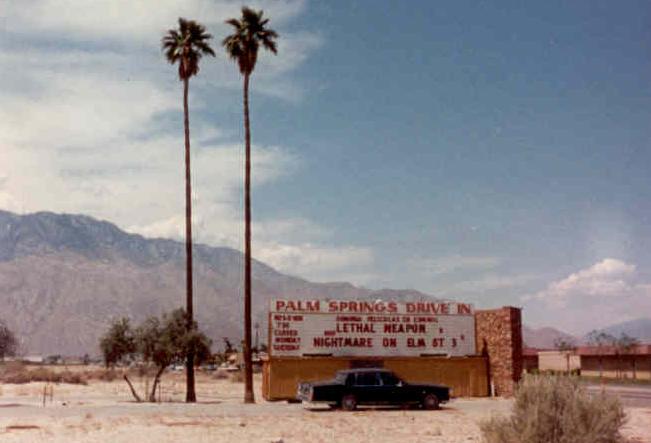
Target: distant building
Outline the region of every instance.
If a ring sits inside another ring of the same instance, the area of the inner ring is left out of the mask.
[[[651,380],[651,344],[639,344],[628,352],[624,352],[612,346],[582,346],[573,351],[543,350],[532,348],[523,348],[523,370],[530,373],[534,370],[545,371],[567,371],[569,366],[569,370],[575,370],[579,369],[582,376],[588,376],[612,378],[621,378]]]
[[[634,347],[629,353],[623,353],[616,348],[611,346],[601,346],[603,347],[589,346],[579,347],[576,352],[579,355],[582,375],[591,376],[613,378],[625,378],[651,380],[651,344],[641,344]]]
[[[26,363],[43,363],[43,356],[41,355],[26,355],[22,357],[16,357],[15,360],[22,361]]]
[[[522,366],[524,372],[531,372],[534,370],[538,370],[539,366],[538,357],[538,352],[541,350],[534,348],[524,348],[522,356],[523,358],[523,362]]]

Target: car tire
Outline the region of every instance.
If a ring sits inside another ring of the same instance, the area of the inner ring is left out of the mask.
[[[343,409],[347,411],[352,411],[356,409],[357,405],[357,400],[354,394],[347,394],[342,397],[341,404],[340,402],[342,409]]]
[[[421,403],[423,408],[423,409],[430,410],[434,410],[439,409],[439,400],[437,396],[433,394],[429,393],[431,394],[426,394],[423,398]]]

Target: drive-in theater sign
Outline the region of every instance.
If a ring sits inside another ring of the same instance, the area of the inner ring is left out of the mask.
[[[471,304],[443,301],[419,302],[319,300],[310,301],[300,300],[273,300],[271,304],[269,320],[270,332],[270,355],[274,357],[339,356],[379,357],[388,356],[414,357],[421,356],[463,356],[476,354],[474,309]]]

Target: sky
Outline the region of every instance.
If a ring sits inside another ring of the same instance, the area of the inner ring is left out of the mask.
[[[248,2],[263,12],[279,35],[277,56],[262,53],[252,78],[251,107],[253,150],[253,256],[283,272],[316,281],[347,281],[370,288],[413,288],[438,297],[474,303],[477,308],[521,306],[526,325],[555,327],[580,335],[594,328],[651,315],[651,4],[645,0],[620,2],[590,0],[533,2],[510,1],[336,1],[281,0]],[[160,49],[160,37],[182,17],[201,21],[214,36],[215,58],[202,59],[200,74],[189,83],[195,241],[242,250],[242,81],[236,66],[219,47],[228,30],[223,20],[239,15],[240,2],[213,0],[0,0],[0,209],[21,213],[48,211],[86,214],[115,223],[125,230],[151,237],[184,238],[182,87],[175,68],[165,62]]]

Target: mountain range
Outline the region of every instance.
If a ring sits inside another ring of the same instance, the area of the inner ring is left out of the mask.
[[[128,316],[137,322],[150,315],[156,315],[185,305],[185,244],[167,239],[150,239],[123,231],[113,224],[82,215],[57,214],[46,212],[23,215],[0,211],[0,316],[19,337],[22,352],[31,354],[96,355],[98,339],[112,319]],[[194,289],[195,316],[201,328],[220,346],[223,336],[235,341],[241,337],[243,255],[234,249],[196,244],[194,248]],[[356,287],[348,283],[313,283],[303,279],[282,274],[255,259],[252,266],[253,289],[253,318],[260,326],[259,337],[265,337],[266,314],[271,299],[277,298],[312,299],[334,298],[353,299],[423,299],[429,296],[413,290],[373,290]]]
[[[589,345],[590,341],[588,335],[581,337],[577,337],[566,333],[551,327],[533,328],[523,325],[523,340],[526,347],[542,349],[554,349],[556,340],[563,340],[575,343],[581,345]],[[596,330],[599,332],[603,332],[617,338],[624,334],[637,339],[642,343],[647,343],[651,342],[651,318],[640,318],[633,320],[620,323]]]

